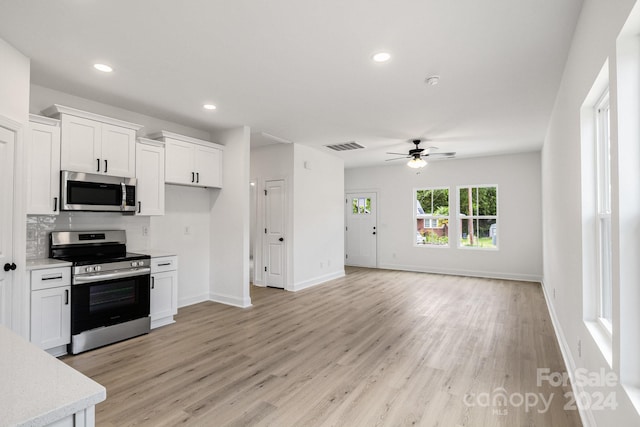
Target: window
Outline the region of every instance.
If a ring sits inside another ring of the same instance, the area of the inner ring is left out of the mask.
[[[612,260],[611,196],[610,124],[610,115],[609,92],[607,88],[595,107],[596,123],[596,159],[597,181],[597,204],[598,208],[596,225],[598,264],[598,288],[597,299],[598,319],[611,334],[612,316]]]
[[[460,226],[459,243],[460,247],[491,249],[497,249],[498,239],[497,186],[484,185],[480,186],[458,187],[459,222]]]
[[[352,198],[352,214],[371,214],[371,198],[366,198],[362,197],[360,198]]]
[[[449,224],[449,188],[430,188],[415,190],[414,207],[415,244],[419,246],[449,246],[448,232]]]

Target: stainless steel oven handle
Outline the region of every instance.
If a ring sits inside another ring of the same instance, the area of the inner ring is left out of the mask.
[[[78,275],[74,276],[73,281],[73,285],[98,282],[108,280],[138,276],[150,274],[151,270],[150,267],[145,267],[141,268],[137,268],[125,270],[119,270],[114,272],[106,273],[101,273],[82,275]]]

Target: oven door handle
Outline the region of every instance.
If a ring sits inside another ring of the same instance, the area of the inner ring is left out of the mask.
[[[150,274],[151,270],[150,267],[144,267],[142,268],[136,268],[124,270],[120,270],[108,273],[99,273],[86,275],[82,275],[74,276],[73,280],[73,284],[75,285],[98,282],[103,281],[121,278],[133,277],[137,276],[146,275]]]

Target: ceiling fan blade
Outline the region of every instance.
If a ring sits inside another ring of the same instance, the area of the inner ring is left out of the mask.
[[[411,158],[411,156],[406,156],[402,157],[389,159],[384,160],[386,161],[391,161],[403,159]]]
[[[423,154],[423,156],[436,157],[451,157],[455,156],[456,152],[447,152],[443,153],[433,153]]]
[[[385,154],[400,155],[407,156],[407,153],[400,153],[392,152],[388,152]]]

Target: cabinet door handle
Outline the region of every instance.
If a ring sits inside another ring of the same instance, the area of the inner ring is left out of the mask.
[[[196,183],[199,183],[199,172],[197,172],[196,175]]]
[[[162,263],[158,264],[159,268],[161,266],[168,266],[172,264],[169,262],[166,263]]]
[[[95,160],[97,160],[97,172],[100,172],[100,160],[99,158]]]
[[[41,279],[42,281],[55,280],[60,280],[64,277],[61,275],[56,275],[58,276],[44,277]]]
[[[107,173],[108,169],[108,163],[106,159],[104,161],[105,166],[104,168],[104,172]]]
[[[195,174],[194,172],[190,172],[192,173],[192,181],[191,181],[192,183],[195,182]]]
[[[151,289],[154,289],[155,287],[155,279],[152,275],[151,280]]]
[[[65,305],[68,305],[69,303],[69,290],[65,290]]]
[[[53,212],[56,212],[58,208],[58,197],[54,197],[54,205]]]
[[[138,213],[141,213],[141,201],[138,201]]]

